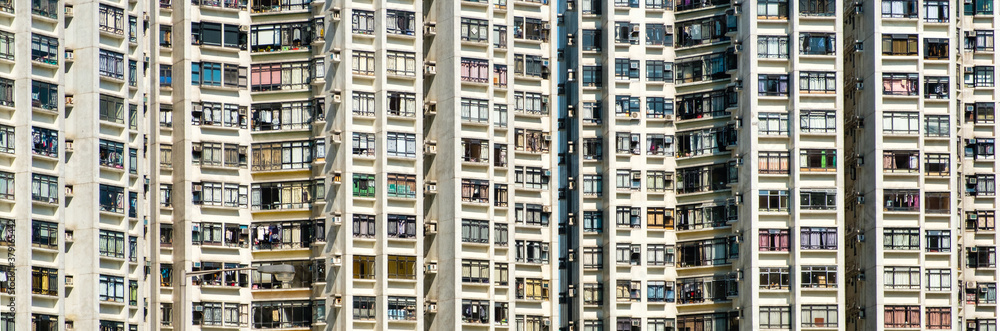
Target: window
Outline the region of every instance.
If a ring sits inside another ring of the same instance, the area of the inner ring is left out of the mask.
[[[508,128],[508,110],[507,105],[501,104],[495,104],[493,113],[494,117],[494,125],[498,128]]]
[[[508,224],[500,223],[494,224],[494,238],[493,245],[500,247],[507,247],[509,244],[509,228]]]
[[[545,211],[546,207],[539,204],[527,204],[517,203],[515,206],[515,222],[519,224],[525,224],[531,226],[547,226],[549,223],[549,212]]]
[[[951,307],[927,307],[925,308],[927,319],[927,329],[951,329]]]
[[[59,287],[59,273],[58,269],[38,267],[32,267],[31,271],[32,273],[32,294],[53,295],[57,295]]]
[[[598,124],[602,122],[602,104],[598,102],[584,102],[582,106],[582,110],[583,122],[587,124]]]
[[[883,85],[883,95],[915,96],[918,95],[918,74],[914,73],[883,73],[882,77]]]
[[[53,315],[35,314],[31,314],[31,320],[32,330],[43,331],[54,331],[58,330],[58,316]],[[14,328],[4,330],[14,330]],[[13,319],[13,314],[10,318]]]
[[[109,51],[101,49],[99,52],[99,74],[102,76],[120,80],[124,79],[125,71],[124,66],[125,64],[124,59],[124,55],[120,53]]]
[[[489,318],[490,302],[487,300],[462,300],[462,305],[461,309],[462,313],[462,322],[467,323],[485,324],[489,323]]]
[[[784,74],[760,74],[758,77],[758,96],[788,96],[789,86],[788,75]]]
[[[919,124],[919,114],[914,112],[884,112],[882,124],[883,128],[883,133],[894,134],[918,134],[920,129]]]
[[[52,111],[58,110],[58,106],[61,101],[56,101],[60,99],[58,93],[58,86],[53,84],[32,80],[32,91],[31,93],[32,107]],[[12,96],[8,101],[13,102]],[[7,92],[12,94],[12,91]]]
[[[836,288],[838,271],[836,266],[801,266],[801,288]]]
[[[314,145],[314,141],[301,141],[266,143],[255,144],[251,146],[252,170],[271,170],[294,169],[307,169],[311,167],[314,158],[313,153],[318,146]]]
[[[968,87],[994,87],[994,66],[974,66],[974,67],[965,67],[965,85]]]
[[[58,39],[36,34],[31,34],[31,59],[34,61],[52,65],[58,65],[59,54],[58,53],[59,44]]]
[[[758,157],[758,166],[760,174],[789,174],[789,152],[759,152]]]
[[[583,211],[583,222],[584,232],[593,232],[598,233],[602,232],[603,228],[603,214],[598,211]]]
[[[673,181],[674,177],[672,173],[668,173],[663,171],[655,171],[651,170],[647,172],[647,178],[646,187],[648,191],[653,192],[665,192],[668,190],[673,188]]]
[[[733,237],[683,242],[677,243],[678,261],[678,267],[687,267],[714,266],[730,264],[729,258],[738,257],[738,245]]]
[[[965,142],[964,154],[966,158],[971,158],[979,160],[982,159],[993,159],[995,154],[995,141],[991,138],[980,138],[976,139],[966,139]]]
[[[352,15],[352,33],[357,34],[365,34],[369,35],[374,34],[375,29],[375,25],[374,12],[370,11],[360,10],[353,10]]]
[[[647,247],[647,261],[650,266],[659,266],[674,265],[674,247],[670,246],[654,244],[649,244]]]
[[[834,328],[838,327],[838,310],[836,305],[804,305],[801,307],[802,325],[803,329],[807,327],[814,328]]]
[[[883,151],[883,168],[884,172],[899,173],[915,173],[919,171],[919,152],[915,151]]]
[[[515,111],[519,113],[523,113],[535,115],[548,115],[548,96],[537,93],[518,91],[514,91]]]
[[[884,308],[884,314],[885,328],[920,328],[920,306],[900,306],[886,305]]]
[[[124,258],[125,254],[124,233],[106,230],[99,230],[99,252],[101,256],[117,258]]]
[[[601,196],[603,191],[602,175],[598,174],[592,174],[590,175],[584,175],[583,177],[584,195],[589,196]]]
[[[532,40],[544,40],[548,38],[548,28],[549,22],[534,18],[518,17],[514,17],[514,38]]]
[[[924,15],[923,15],[925,22],[938,23],[942,23],[949,22],[950,11],[949,8],[949,1],[945,0],[925,0],[924,2]]]
[[[312,62],[308,61],[301,62],[256,64],[251,66],[251,75],[250,79],[251,85],[251,91],[259,92],[270,91],[305,90],[310,88],[312,69]],[[363,69],[372,70],[374,66],[369,67],[358,67],[359,70]],[[355,56],[360,56],[361,52],[354,52]]]
[[[469,58],[461,58],[461,80],[466,82],[481,83],[488,83],[490,75],[490,65],[488,60]]]
[[[925,115],[925,137],[948,137],[950,134],[950,123],[948,115]]]
[[[639,191],[641,184],[641,171],[621,170],[616,170],[616,188],[620,191]]]
[[[918,12],[918,2],[915,0],[882,0],[882,18],[917,18]]]
[[[412,199],[416,198],[416,175],[400,174],[394,174],[390,173],[386,175],[387,185],[387,197],[392,198],[403,198]]]
[[[483,260],[462,260],[462,282],[481,283],[489,283],[490,270],[489,261]]]
[[[662,24],[646,24],[646,45],[664,45],[668,46],[672,45],[672,34],[667,34],[667,28]]]
[[[374,175],[366,174],[354,174],[352,184],[353,182],[353,196],[358,197],[362,197],[375,198],[375,179]]]
[[[251,189],[251,205],[254,210],[302,209],[308,209],[316,199],[321,200],[325,198],[325,188],[323,182],[321,181],[300,181],[282,182],[262,183],[254,184]]]
[[[951,252],[951,239],[949,230],[928,230],[925,237],[927,241],[926,246],[926,252]]]
[[[416,256],[406,256],[388,255],[387,258],[388,278],[393,279],[416,279]]]
[[[309,21],[278,24],[255,24],[250,27],[250,52],[268,52],[306,50],[314,38],[315,33]],[[241,47],[245,47],[245,35],[238,34],[239,38],[234,35],[231,39],[229,33],[230,29],[236,30],[233,34],[238,33],[238,28],[230,23],[224,26],[227,33],[225,37],[225,44],[235,46],[242,43]],[[217,23],[201,23],[201,26],[212,25],[214,34],[211,38],[203,37],[203,39],[212,39],[214,45],[219,46],[222,39]],[[208,34],[207,30],[203,28],[201,32],[203,36]],[[197,29],[199,23],[192,23],[192,28]],[[196,29],[195,38],[199,37]]]
[[[534,263],[548,263],[550,255],[549,252],[550,247],[549,243],[538,241],[531,241],[517,240],[515,243],[516,247],[515,254],[515,261],[519,262]]]
[[[800,54],[807,55],[832,55],[835,53],[837,44],[835,35],[830,33],[816,33],[804,32],[800,34],[799,46]]]
[[[786,19],[788,16],[788,5],[787,0],[762,0],[757,3],[757,10],[758,18],[773,19]]]
[[[9,79],[4,78],[0,78],[0,106],[13,107],[14,105],[14,81]],[[41,99],[37,98],[36,99],[33,94],[33,107],[35,100],[38,100],[39,106],[41,105]],[[0,41],[2,41],[2,35],[0,35]],[[0,53],[0,57],[2,57],[2,53]],[[33,83],[33,91],[35,90]],[[0,47],[2,47],[1,43]]]
[[[461,38],[463,41],[484,42],[488,41],[489,35],[488,33],[489,29],[489,22],[485,20],[466,18],[461,18]]]
[[[974,229],[977,231],[991,231],[995,229],[995,211],[987,211],[972,211],[966,212],[966,229]]]
[[[950,192],[926,192],[925,211],[927,213],[946,213],[950,212]],[[989,178],[990,181],[986,181],[987,185],[991,181],[995,183],[994,179]],[[995,194],[995,185],[993,185],[994,189],[993,194]]]
[[[159,34],[159,43],[161,47],[166,48],[172,48],[172,26],[163,24],[165,25],[160,25]]]
[[[965,122],[973,122],[977,124],[991,124],[995,122],[995,104],[992,102],[978,102],[974,103],[967,103],[965,106]]]
[[[160,64],[159,67],[160,87],[172,88],[172,65]]]
[[[124,189],[120,187],[100,184],[99,187],[99,205],[101,211],[115,213],[125,213],[125,193]]]
[[[641,301],[641,281],[618,280],[616,284],[616,298],[618,302],[637,302]]]
[[[462,242],[475,243],[489,243],[489,229],[490,231],[489,221],[483,220],[462,219]]]
[[[789,40],[788,36],[758,36],[757,44],[758,58],[772,58],[787,59],[789,51]]]
[[[964,14],[969,16],[978,15],[993,15],[993,0],[973,0],[965,2],[964,8]]]
[[[531,167],[515,167],[515,183],[522,188],[533,189],[547,189],[550,175],[550,171],[541,168]]]
[[[99,141],[99,161],[100,165],[119,169],[124,169],[125,156],[124,155],[124,144],[112,141],[102,140]]]
[[[940,38],[925,38],[924,41],[925,46],[924,49],[924,55],[925,59],[932,60],[947,60],[949,57],[949,48],[948,39]]]
[[[641,245],[637,244],[634,245],[625,243],[626,244],[617,244],[616,249],[616,263],[620,265],[641,265]]]
[[[665,99],[661,97],[646,97],[646,118],[664,118],[667,116],[672,116],[674,112],[674,104],[673,99]]]
[[[925,91],[924,97],[930,99],[945,99],[949,98],[949,77],[925,77],[925,83],[924,87]]]
[[[808,93],[836,93],[836,73],[832,72],[800,72],[800,81],[799,88],[801,92]]]
[[[803,149],[800,152],[800,171],[807,172],[816,172],[835,171],[837,167],[836,156],[836,150],[825,150]]]
[[[788,251],[789,247],[789,231],[786,229],[761,229],[759,232],[759,251]]]
[[[53,203],[57,203],[59,200],[59,192],[58,177],[38,174],[32,174],[32,200]]]
[[[884,248],[887,250],[918,250],[920,245],[920,233],[919,229],[905,228],[885,228],[883,231]]]
[[[800,229],[800,247],[804,250],[832,250],[837,248],[837,228],[811,227],[804,227]]]
[[[600,247],[584,247],[583,255],[584,265],[584,269],[595,269],[604,267],[603,258],[603,249]]]
[[[970,247],[966,248],[967,254],[967,264],[969,268],[996,268],[996,247],[991,247],[977,246],[975,247]]]
[[[836,1],[824,0],[799,0],[799,11],[802,16],[833,16],[835,13],[835,9]]]
[[[413,35],[415,30],[415,14],[412,12],[393,10],[387,10],[387,16],[385,21],[386,27],[388,33],[406,35]],[[485,29],[483,35],[486,35]]]
[[[99,98],[99,110],[100,120],[122,124],[124,123],[124,99],[101,94]]]
[[[926,275],[926,289],[929,291],[950,291],[952,282],[951,277],[951,269],[927,269],[925,273]]]
[[[394,116],[411,117],[415,117],[416,111],[416,94],[410,93],[390,91],[386,92],[387,102],[386,106],[388,115]]]
[[[8,60],[15,60],[14,52],[15,48],[14,43],[14,34],[9,32],[0,31],[0,58]]]
[[[462,120],[468,122],[485,123],[489,123],[489,110],[488,101],[479,99],[462,98],[461,102]]]
[[[640,25],[636,23],[620,22],[615,22],[615,43],[622,44],[629,44],[638,45],[639,41],[639,37]]]
[[[760,267],[760,280],[759,285],[760,289],[773,290],[789,289],[790,278],[789,269],[788,267]]]
[[[100,300],[120,303],[124,302],[125,293],[124,280],[122,277],[117,277],[105,275],[100,275],[99,287],[100,293]]]
[[[516,278],[516,298],[520,300],[527,300],[548,301],[549,297],[549,281],[541,279],[521,278]]]
[[[615,60],[615,74],[616,80],[639,80],[639,60],[623,59],[619,58]]]
[[[361,75],[372,76],[375,74],[375,52],[356,51],[352,51],[352,73]]]
[[[352,219],[353,236],[356,238],[375,238],[375,225],[376,223],[374,215],[353,214]]]
[[[515,72],[518,76],[527,77],[546,78],[548,74],[548,68],[547,64],[548,60],[536,55],[514,54],[515,66]]]
[[[387,155],[390,156],[412,158],[416,157],[416,135],[412,134],[395,132],[388,132],[386,135],[386,143]],[[374,147],[374,143],[369,146]],[[370,153],[374,153],[373,149]]]
[[[884,275],[883,279],[885,288],[890,289],[920,289],[920,267],[900,267],[886,266],[884,269]]]
[[[790,307],[785,306],[775,307],[761,306],[759,316],[760,314],[759,328],[764,329],[786,329],[790,328]]]

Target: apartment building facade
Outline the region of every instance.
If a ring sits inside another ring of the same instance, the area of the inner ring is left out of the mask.
[[[0,330],[294,329],[299,330],[725,330],[940,329],[995,330],[997,321],[995,107],[993,32],[997,17],[989,0],[786,1],[539,0],[385,1],[27,1],[0,1],[0,244],[9,247],[11,264],[0,268],[0,300],[15,302],[13,311],[0,313]],[[279,263],[294,266],[290,282],[255,268]]]

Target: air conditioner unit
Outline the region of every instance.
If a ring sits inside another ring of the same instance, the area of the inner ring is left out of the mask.
[[[636,254],[641,252],[641,247],[637,245],[631,247],[631,252]]]
[[[338,294],[334,296],[334,306],[337,307],[342,307],[343,305],[343,300],[342,296]]]
[[[436,101],[428,100],[429,101],[425,101],[424,107],[424,111],[425,115],[432,115],[436,114]]]
[[[339,254],[335,254],[331,259],[331,265],[336,266],[341,266],[342,264],[342,255],[338,253]]]
[[[544,23],[543,28],[545,30],[550,30],[551,28],[551,24],[549,23]]]
[[[341,8],[337,6],[333,6],[332,8],[331,6],[331,15],[333,20],[335,21],[339,21],[341,18]]]
[[[424,71],[425,75],[435,75],[436,73],[436,64],[433,62],[429,62],[429,63],[424,65]]]
[[[424,185],[425,193],[429,194],[433,194],[437,193],[437,188],[436,181],[429,181]]]
[[[640,114],[637,110],[636,112],[632,112],[629,114],[630,118],[634,119],[638,119],[640,118]]]
[[[334,130],[333,130],[331,138],[333,142],[338,143],[340,143],[342,140],[342,132],[340,129],[336,129]]]
[[[965,67],[964,70],[965,73],[970,73],[968,74],[974,73],[974,67]]]
[[[333,93],[332,94],[332,98],[334,103],[341,103],[342,101],[343,96],[342,95],[342,91],[339,89],[334,89]]]
[[[424,141],[424,150],[425,154],[435,154],[437,153],[436,140],[431,140],[429,139]]]
[[[437,305],[435,300],[427,300],[425,304],[425,310],[429,313],[436,313],[438,309]]]
[[[637,61],[630,61],[630,69],[638,69],[639,67],[639,62]]]
[[[433,220],[432,220],[425,223],[424,226],[425,235],[428,234],[433,234],[437,233],[437,222]]]
[[[858,52],[862,52],[864,49],[864,42],[861,40],[856,40],[854,47],[855,51]]]
[[[341,60],[341,55],[342,53],[340,48],[334,48],[330,56],[330,60],[333,62],[340,62]]]
[[[543,140],[547,142],[549,142],[553,139],[552,138],[550,134],[544,134],[543,136]]]
[[[664,115],[664,119],[668,121],[673,121],[674,119],[674,115],[670,114],[666,114],[668,115]]]
[[[338,225],[343,223],[342,218],[342,216],[338,216],[340,215],[336,216],[333,216],[332,220],[335,225]]]
[[[567,45],[569,46],[573,46],[575,42],[575,35],[573,34],[568,34],[567,37]]]
[[[736,53],[740,53],[744,50],[743,49],[742,43],[736,43],[734,46],[734,52]]]
[[[551,213],[551,206],[550,206],[547,205],[542,207],[542,211],[545,213]]]
[[[575,81],[575,69],[568,69],[567,72],[567,80],[571,82],[574,81]]]
[[[426,273],[437,273],[438,271],[438,266],[436,262],[429,262],[425,267]]]
[[[250,31],[250,27],[247,25],[241,25],[240,24],[239,29],[242,32],[246,32]]]
[[[424,31],[425,36],[432,36],[436,35],[436,23],[432,21],[427,21],[429,22],[425,22]]]

